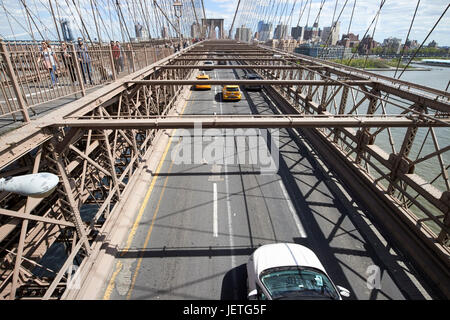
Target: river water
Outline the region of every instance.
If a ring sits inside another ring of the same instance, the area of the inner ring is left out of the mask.
[[[412,63],[411,67],[417,67],[430,69],[430,71],[405,71],[402,75],[400,79],[406,81],[434,88],[440,90],[445,91],[447,85],[450,79],[450,68],[446,67],[440,67],[424,65],[413,65]],[[396,71],[370,71],[378,74],[385,76],[393,77]],[[397,78],[402,71],[400,69],[398,73],[397,71]]]
[[[437,67],[429,66],[430,71],[405,71],[400,79],[406,81],[445,91],[450,78],[450,68],[442,67]],[[413,148],[410,154],[410,159],[414,159],[418,156],[420,157],[432,152],[436,151],[432,136],[428,129],[424,128],[418,131]],[[436,128],[435,131],[437,142],[440,148],[444,148],[450,144],[450,128]],[[426,174],[429,178],[431,174],[439,174],[440,170],[436,170],[440,165],[436,162],[431,161],[427,164],[433,163],[433,165],[423,167],[418,165],[416,173],[421,174]],[[403,141],[405,129],[394,130],[393,128],[392,133],[396,146],[397,153]],[[387,105],[387,113],[398,114],[401,110],[392,106]],[[377,143],[387,151],[390,147],[386,148],[388,140],[384,139],[377,139]],[[393,71],[375,71],[374,73],[380,74],[386,76],[393,77],[395,72]],[[442,156],[447,166],[450,164],[450,152],[446,152]],[[439,182],[436,186],[443,191],[444,184]],[[425,138],[425,144],[421,146]],[[424,65],[418,65],[420,68]],[[400,73],[398,71],[397,77]],[[430,111],[431,114],[435,113]]]
[[[434,129],[436,139],[434,139],[430,130],[426,128],[422,128],[418,130],[409,158],[414,161],[436,151],[436,142],[440,149],[450,145],[450,127],[445,128],[436,128]],[[445,91],[450,79],[450,68],[433,66],[426,66],[431,71],[405,71],[400,79],[406,81],[426,86]],[[416,165],[414,172],[428,182],[432,182],[433,186],[441,191],[449,190],[448,186],[442,175],[438,176],[443,172],[437,156]],[[391,133],[395,144],[395,151],[399,152],[405,136],[406,129],[391,129]],[[388,153],[393,153],[389,140],[387,131],[386,130],[377,137],[375,143]],[[450,163],[450,150],[442,154],[444,166],[447,170]],[[398,114],[402,111],[389,104],[386,108],[388,114]],[[370,71],[385,76],[393,77],[395,72],[393,71]],[[434,226],[430,226],[435,232],[439,229]],[[431,209],[428,204],[423,203],[426,208]],[[422,65],[417,65],[417,67],[425,67]],[[433,110],[428,113],[434,114]],[[440,214],[434,210],[435,214]]]

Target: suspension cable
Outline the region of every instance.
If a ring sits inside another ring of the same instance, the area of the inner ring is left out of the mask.
[[[441,19],[442,19],[449,8],[450,6],[450,4],[448,4],[446,8],[434,25],[425,38],[419,47],[419,48],[416,49],[413,55],[409,60],[407,64],[403,69],[401,73],[398,77],[397,79],[401,79],[400,78],[408,67],[413,59],[414,59],[416,55],[423,46],[426,41],[431,34],[439,23]]]

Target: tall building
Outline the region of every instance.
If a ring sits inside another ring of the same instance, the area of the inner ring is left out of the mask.
[[[239,41],[246,42],[250,42],[252,33],[251,34],[251,29],[246,27],[243,24],[240,28],[236,28],[236,30],[235,39]]]
[[[168,31],[167,27],[163,27],[161,30],[161,37],[164,39],[168,39],[169,37]]]
[[[359,35],[356,35],[352,33],[348,33],[350,34],[343,34],[341,40],[336,44],[341,45],[347,48],[350,47],[350,48],[357,47],[359,44]]]
[[[274,39],[287,39],[289,35],[288,32],[288,26],[286,25],[280,24],[276,26],[274,33]]]
[[[317,28],[313,27],[308,27],[306,26],[304,30],[304,34],[303,39],[312,42],[318,42],[320,38],[319,38],[321,34],[321,30]]]
[[[390,38],[384,39],[382,46],[386,48],[393,49],[395,53],[399,54],[401,47],[401,39],[393,37],[388,37]]]
[[[436,48],[438,45],[435,40],[432,40],[428,45],[428,47],[431,47]]]
[[[303,44],[295,48],[294,52],[301,54],[310,56],[318,58],[329,59],[347,58],[352,55],[351,48],[346,48],[343,46],[337,46],[325,47],[321,45],[313,44]]]
[[[136,23],[135,26],[135,35],[138,40],[142,39],[143,35],[142,36],[143,27],[140,23]]]
[[[304,34],[304,32],[305,28],[303,27],[298,26],[296,27],[292,27],[291,32],[291,37],[295,40],[303,40]]]
[[[366,37],[362,39],[358,47],[358,53],[361,54],[368,54],[371,50],[377,46],[377,42],[371,37],[368,35],[366,35]]]
[[[261,30],[259,33],[259,35],[258,40],[262,41],[266,41],[270,39],[272,34],[272,24],[270,23],[263,23],[261,26]]]
[[[336,45],[339,39],[340,23],[338,20],[336,23],[335,21],[331,27],[324,27],[324,28],[320,36],[323,43],[324,43],[328,45]]]
[[[257,32],[259,33],[261,32],[264,25],[265,24],[264,21],[259,21],[257,27]]]
[[[406,44],[404,45],[410,49],[414,49],[420,46],[419,45],[419,44],[417,40],[408,40],[404,43]]]
[[[61,19],[61,27],[64,40],[70,42],[74,40],[74,39],[70,25],[70,23],[67,19],[63,19],[62,21]]]
[[[142,32],[142,36],[141,40],[146,40],[150,39],[150,37],[149,33],[147,29],[143,29]]]
[[[191,26],[191,38],[200,38],[201,32],[201,27],[198,23],[194,22]]]

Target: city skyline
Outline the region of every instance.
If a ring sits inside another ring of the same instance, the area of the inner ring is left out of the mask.
[[[262,20],[258,22],[255,34],[257,40],[261,41],[274,40],[298,40],[305,43],[322,44],[326,44],[330,46],[340,45],[344,45],[344,40],[352,42],[356,41],[356,48],[364,37],[359,34],[340,32],[340,21],[336,21],[332,26],[319,26],[315,27],[305,26],[293,26],[289,29],[287,25],[281,24],[275,26]],[[398,52],[404,44],[414,49],[418,48],[420,44],[417,39],[407,39],[397,38],[394,36],[390,36],[379,41],[371,37],[368,33],[365,37],[379,46],[386,47],[396,47]],[[449,46],[441,46],[433,39],[429,39],[424,43],[423,47],[434,46],[447,47]],[[244,25],[236,29],[234,39],[249,42],[238,35],[238,29],[244,29],[251,30]],[[354,45],[350,45],[352,48]]]
[[[375,32],[374,38],[378,43],[389,37],[401,38],[403,42],[406,37],[417,2],[408,0],[391,1],[387,0],[381,11]],[[421,43],[424,39],[444,10],[448,2],[444,0],[422,0],[419,7],[409,38],[414,39]],[[361,39],[375,15],[379,7],[379,1],[358,0],[356,5],[350,33],[359,34]],[[231,24],[238,0],[205,0],[206,15],[224,19],[225,29],[229,29]],[[448,11],[425,43],[425,45],[434,40],[441,46],[450,46],[450,15]],[[319,24],[321,28],[330,26],[336,1],[328,1],[323,7],[320,17]],[[341,23],[339,37],[347,33],[352,9],[353,1],[349,0],[339,19]],[[319,10],[321,0],[312,0],[310,17],[308,26],[312,26],[313,22]],[[299,16],[300,1],[297,2],[289,29],[296,26]],[[306,26],[307,12],[306,9],[300,21],[299,26]],[[338,1],[335,19],[342,8],[346,1]],[[271,21],[273,26],[272,33],[279,22],[280,21]],[[233,29],[242,24],[237,18]],[[291,8],[295,0],[286,0]],[[251,25],[252,31],[255,32],[257,25]],[[398,18],[398,12],[402,12],[402,19]]]

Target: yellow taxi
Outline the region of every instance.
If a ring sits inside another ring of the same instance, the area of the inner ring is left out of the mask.
[[[211,89],[211,85],[207,84],[196,84],[195,87],[195,89]],[[203,74],[201,74],[196,77],[197,80],[208,80],[210,79],[209,75]]]
[[[222,94],[223,100],[240,100],[241,98],[241,92],[238,85],[226,85],[223,87]]]

